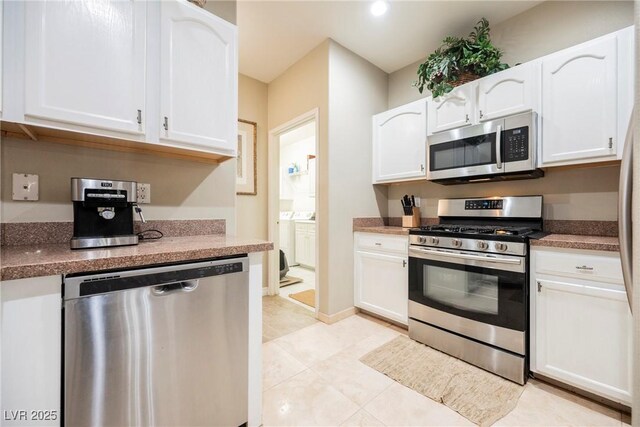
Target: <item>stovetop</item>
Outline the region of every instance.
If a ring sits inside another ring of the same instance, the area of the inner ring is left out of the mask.
[[[471,225],[467,224],[463,225],[455,224],[437,224],[439,225],[424,226],[410,231],[411,234],[430,234],[434,232],[444,235],[451,233],[466,235],[491,235],[500,236],[504,235],[511,236],[525,236],[532,233],[534,230],[530,227],[505,226],[495,225]]]

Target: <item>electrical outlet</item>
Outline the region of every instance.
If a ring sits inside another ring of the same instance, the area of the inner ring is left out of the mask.
[[[415,201],[415,206],[419,208],[421,204],[421,199],[418,197],[414,197]]]
[[[137,183],[137,202],[140,204],[147,204],[151,203],[151,188],[150,184],[141,183]]]
[[[12,200],[29,201],[39,201],[39,176],[34,174],[12,173]]]

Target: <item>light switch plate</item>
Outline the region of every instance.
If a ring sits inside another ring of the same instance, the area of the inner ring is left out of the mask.
[[[12,178],[12,200],[29,201],[39,201],[39,176],[34,174],[13,173]]]
[[[419,208],[421,205],[421,201],[420,197],[414,197],[415,201],[415,206]]]

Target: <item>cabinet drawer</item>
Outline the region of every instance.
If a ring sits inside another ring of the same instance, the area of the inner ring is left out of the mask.
[[[389,252],[407,255],[408,253],[408,236],[394,236],[372,233],[355,233],[355,245],[356,249]]]
[[[620,259],[618,253],[604,253],[592,251],[572,250],[552,250],[535,248],[531,253],[534,258],[535,268],[535,272],[539,274],[547,274],[582,278],[582,279],[603,281],[611,283],[623,283],[622,273]]]
[[[296,222],[295,224],[295,228],[296,232],[306,232],[311,233],[315,232],[315,223],[307,222]]]

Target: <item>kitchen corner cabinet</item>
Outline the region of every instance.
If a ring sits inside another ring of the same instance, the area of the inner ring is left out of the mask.
[[[408,325],[408,236],[394,236],[369,233],[354,233],[354,306],[399,323]]]
[[[1,357],[1,387],[3,418],[2,425],[6,427],[30,425],[47,426],[60,426],[61,354],[62,337],[61,318],[61,276],[49,276],[0,282],[2,326]],[[56,416],[49,421],[29,422],[22,420],[7,420],[7,412],[26,410],[27,419],[31,421],[31,410],[42,411],[54,411]]]
[[[426,178],[426,148],[427,126],[427,99],[422,99],[373,116],[373,183],[388,183],[414,180]]]
[[[539,62],[529,62],[488,76],[478,80],[478,94],[477,117],[479,122],[487,121],[510,115],[531,111],[537,111],[537,99],[536,94],[539,88],[538,82],[539,78]]]
[[[448,93],[430,101],[428,105],[428,131],[429,135],[439,132],[471,125],[474,121],[474,113],[476,104],[475,93],[477,83],[473,82],[457,87]]]
[[[631,110],[630,94],[634,93],[631,78],[633,71],[631,62],[633,55],[631,29],[625,29],[542,58],[542,129],[541,166],[550,166],[613,160],[620,158]]]
[[[235,26],[183,0],[160,2],[161,13],[160,94],[161,125],[160,136],[161,140],[198,149],[222,151],[235,156],[237,141],[237,32]]]
[[[143,117],[147,112],[145,106],[146,30],[147,1],[63,2],[48,0],[25,2],[25,85],[24,117],[28,121],[36,121],[41,123],[70,124],[134,134],[144,134]]]
[[[532,281],[531,367],[532,371],[617,402],[627,405],[631,404],[632,334],[632,320],[623,284],[619,257],[618,253],[534,247],[532,251]]]
[[[314,221],[295,221],[295,262],[303,266],[310,268],[315,268],[316,252],[316,227]]]

